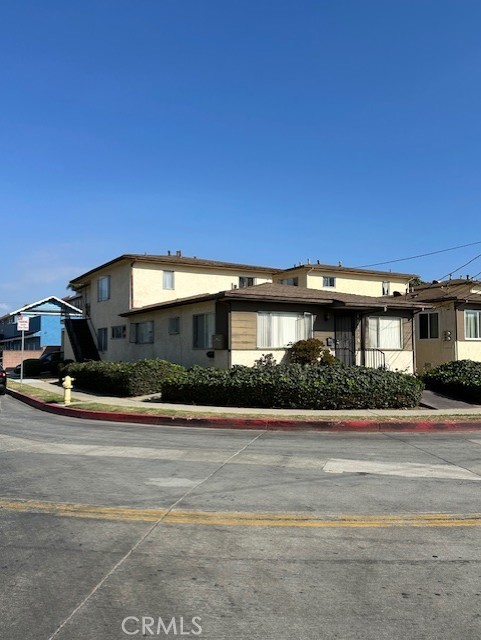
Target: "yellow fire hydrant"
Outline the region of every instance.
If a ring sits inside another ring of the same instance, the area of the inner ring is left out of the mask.
[[[63,378],[62,386],[64,389],[64,405],[69,405],[71,402],[71,391],[73,387],[73,381],[76,379],[68,375]]]

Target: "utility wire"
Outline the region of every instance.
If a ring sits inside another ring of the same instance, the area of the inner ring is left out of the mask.
[[[356,268],[366,268],[405,261],[447,252],[458,249],[472,246],[481,244],[481,241],[471,243],[457,246],[441,250],[431,252],[409,257],[403,258],[382,262],[365,265],[360,266]]]
[[[456,269],[449,272],[441,278],[440,279],[440,280],[444,280],[444,278],[448,277],[459,271],[476,260],[481,257],[481,254],[479,254],[467,262]]]

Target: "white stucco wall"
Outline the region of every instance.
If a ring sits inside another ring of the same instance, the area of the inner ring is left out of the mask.
[[[476,361],[481,361],[481,341],[458,341],[457,346],[457,350],[458,360],[470,359]]]
[[[288,350],[284,349],[280,349],[264,348],[266,349],[248,350],[236,350],[231,352],[231,366],[236,365],[253,366],[256,360],[260,359],[263,354],[272,353],[277,363],[280,365]]]
[[[386,366],[389,370],[394,371],[396,370],[401,372],[414,373],[414,351],[384,351],[386,360]]]

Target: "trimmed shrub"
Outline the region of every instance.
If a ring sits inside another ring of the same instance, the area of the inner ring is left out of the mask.
[[[270,408],[324,409],[367,409],[415,407],[419,404],[424,386],[418,378],[409,374],[358,367],[331,367],[319,365],[287,365],[289,366],[251,367],[236,366],[229,370],[194,367],[183,376],[168,380],[163,386],[162,397],[163,401],[206,405]]]
[[[420,373],[419,376],[423,381],[428,389],[442,393],[460,400],[481,404],[481,362],[469,360],[462,360],[446,363]]]
[[[81,388],[120,397],[137,396],[161,392],[165,381],[184,375],[186,370],[182,366],[158,359],[150,359],[126,363],[121,363],[102,361],[97,361],[69,364],[62,369],[62,377],[68,374],[75,379],[75,386]]]
[[[288,351],[290,364],[311,365],[319,363],[328,365],[341,364],[341,362],[331,354],[329,350],[321,340],[314,338],[310,338],[305,340],[300,340],[291,345]]]

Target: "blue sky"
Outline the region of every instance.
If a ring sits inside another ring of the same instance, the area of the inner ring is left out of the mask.
[[[164,253],[181,249],[184,255],[280,267],[317,259],[324,263],[362,266],[476,242],[480,244],[413,260],[378,267],[419,274],[426,279],[440,278],[481,254],[480,183],[481,137],[481,3],[473,0],[81,0],[0,0],[0,200],[3,276],[0,282],[0,314],[49,295],[64,296],[69,279],[124,253]],[[481,270],[481,256],[460,272],[473,275]]]

